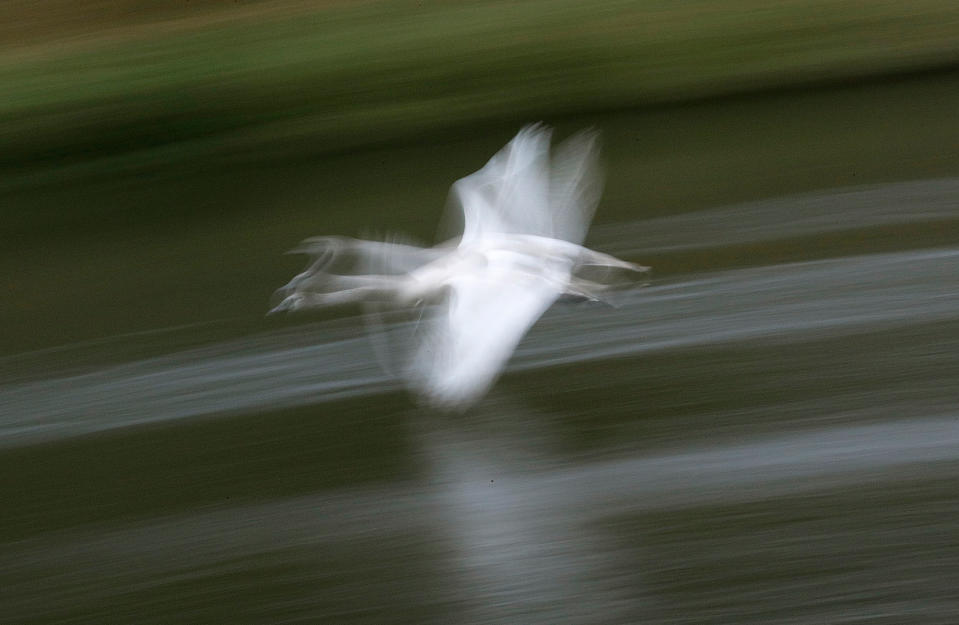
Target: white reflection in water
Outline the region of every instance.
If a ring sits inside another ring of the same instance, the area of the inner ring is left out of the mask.
[[[635,553],[625,555],[606,531],[603,520],[685,507],[711,505],[724,506],[871,483],[879,477],[890,485],[910,477],[918,467],[956,460],[959,426],[955,413],[857,426],[832,426],[794,433],[757,436],[742,440],[693,446],[637,457],[586,464],[574,463],[554,444],[541,416],[494,394],[467,422],[414,419],[419,447],[428,458],[437,528],[451,544],[449,586],[444,589],[470,608],[457,623],[635,623],[657,612],[656,595],[644,580],[644,571],[670,566],[660,561],[637,562]]]
[[[628,622],[624,609],[640,600],[641,588],[625,583],[618,571],[615,551],[589,523],[590,515],[582,508],[583,494],[579,489],[569,492],[549,478],[562,472],[566,462],[536,414],[496,394],[470,415],[469,423],[414,417],[420,449],[428,458],[439,526],[452,545],[452,580],[469,611],[462,622],[525,623],[594,623],[598,617],[607,623]]]

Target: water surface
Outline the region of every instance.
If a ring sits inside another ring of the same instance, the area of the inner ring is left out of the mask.
[[[418,407],[379,365],[364,325],[352,310],[286,321],[262,320],[270,285],[280,285],[297,266],[277,255],[293,238],[316,233],[304,215],[271,230],[253,212],[150,234],[138,226],[19,247],[4,258],[54,292],[16,300],[25,310],[3,312],[12,331],[0,366],[0,602],[5,621],[20,623],[783,623],[952,623],[959,612],[959,496],[959,168],[949,174],[955,150],[895,177],[873,162],[873,180],[829,182],[818,170],[762,181],[744,172],[745,198],[720,190],[724,170],[703,173],[681,202],[682,165],[671,170],[676,187],[654,186],[661,208],[639,216],[623,200],[636,181],[611,184],[607,211],[590,234],[590,246],[656,266],[652,285],[622,293],[613,306],[557,305],[534,328],[489,396],[464,415],[443,415]],[[394,155],[399,163],[385,175],[437,209],[383,218],[425,237],[440,211],[445,170],[412,173],[429,147],[344,157],[342,183],[361,181],[359,164]],[[341,191],[338,198],[366,208],[351,217],[331,212],[330,233],[360,227],[382,190]],[[609,150],[611,181],[629,171],[626,144],[614,140]],[[105,240],[103,258],[75,256],[89,236]],[[717,142],[690,149],[687,164],[713,160]],[[747,104],[728,103],[709,113],[716,120]],[[454,149],[472,153],[487,139],[472,139]],[[70,285],[88,272],[111,280]],[[273,264],[248,273],[269,248]],[[675,114],[695,127],[700,109]],[[759,171],[768,153],[750,144]],[[627,115],[606,120],[611,128],[628,127]],[[336,186],[324,178],[314,194]],[[112,258],[131,259],[108,270]]]

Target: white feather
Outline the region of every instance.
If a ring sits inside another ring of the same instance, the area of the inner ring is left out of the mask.
[[[461,236],[431,248],[403,244],[332,237],[310,238],[295,251],[313,256],[309,267],[277,292],[283,298],[271,312],[364,301],[379,316],[381,304],[418,309],[424,320],[413,345],[404,349],[402,374],[412,389],[430,403],[447,409],[464,408],[480,398],[497,378],[523,336],[560,295],[567,294],[598,300],[615,283],[576,276],[581,267],[602,267],[646,273],[647,268],[581,247],[602,189],[596,132],[579,133],[564,143],[550,163],[550,130],[541,124],[526,126],[480,170],[455,182],[451,190],[451,210],[456,210],[464,225]]]

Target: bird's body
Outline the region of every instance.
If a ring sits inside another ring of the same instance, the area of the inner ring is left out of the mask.
[[[462,235],[431,248],[335,237],[310,238],[295,250],[315,257],[307,269],[278,291],[283,298],[273,311],[294,310],[359,302],[407,307],[429,306],[433,312],[409,353],[403,373],[412,389],[433,403],[446,407],[465,407],[480,397],[491,384],[529,328],[563,294],[598,301],[608,289],[622,282],[611,279],[612,272],[647,272],[647,268],[580,246],[599,196],[600,181],[595,134],[583,132],[564,143],[550,164],[549,131],[541,125],[527,126],[481,170],[456,182],[450,195],[458,202],[463,223]],[[333,273],[328,268],[346,257],[357,265],[348,272]],[[588,275],[591,267],[605,273],[597,279]]]

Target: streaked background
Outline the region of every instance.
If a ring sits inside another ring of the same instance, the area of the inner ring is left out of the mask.
[[[372,0],[207,2],[9,0],[0,6],[0,620],[13,623],[953,623],[959,610],[959,495],[959,122],[959,5],[941,0],[855,2],[842,0],[418,2]],[[529,334],[497,388],[470,413],[452,418],[420,408],[378,366],[355,309],[281,320],[263,318],[270,293],[301,266],[282,252],[312,234],[371,235],[400,231],[431,242],[452,180],[476,170],[526,121],[553,123],[560,137],[587,125],[602,129],[609,182],[588,245],[656,268],[655,283],[625,297],[620,307],[558,306]]]

